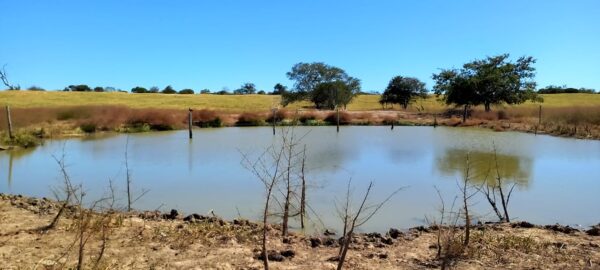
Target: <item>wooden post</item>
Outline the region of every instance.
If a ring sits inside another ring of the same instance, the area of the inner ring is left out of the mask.
[[[191,139],[193,138],[192,127],[193,124],[192,113],[193,110],[190,108],[189,107],[188,121],[189,137],[189,139]]]
[[[541,125],[542,111],[542,105],[539,105],[539,109],[538,120],[538,125]]]
[[[438,124],[437,121],[437,116],[438,115],[434,114],[434,118],[433,127],[436,128]]]
[[[337,133],[339,133],[340,117],[339,111],[339,107],[336,106],[336,116],[337,120],[336,118],[337,126]]]
[[[275,120],[276,122],[276,110],[278,109],[274,108],[272,110],[272,131],[274,136],[276,133],[275,128],[276,124]]]
[[[8,126],[9,137],[11,140],[14,139],[11,116],[10,108],[7,104],[6,109],[6,110]]]

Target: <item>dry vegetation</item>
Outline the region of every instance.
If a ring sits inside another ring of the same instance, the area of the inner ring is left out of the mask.
[[[110,223],[90,222],[91,228],[109,224],[104,243],[102,230],[94,230],[86,242],[84,269],[143,269],[261,269],[263,263],[258,259],[262,225],[244,220],[225,221],[218,218],[193,215],[185,216],[175,212],[165,214],[154,212],[131,214],[115,211],[110,217]],[[450,266],[459,269],[596,269],[600,264],[600,238],[596,229],[596,236],[577,230],[568,230],[561,226],[541,227],[523,223],[477,225],[473,226],[469,248],[460,252]],[[10,195],[0,195],[0,260],[4,269],[54,269],[73,268],[77,266],[78,250],[71,248],[80,233],[76,208],[70,207],[55,229],[43,232],[34,229],[48,224],[60,207],[59,203],[46,199],[39,199]],[[348,255],[346,268],[351,269],[427,269],[440,267],[441,261],[436,258],[438,227],[419,227],[404,231],[393,229],[386,233],[354,234]],[[335,269],[339,247],[338,236],[306,235],[291,232],[286,243],[282,243],[280,226],[268,226],[271,266],[275,269]],[[92,215],[89,221],[98,221],[105,216],[98,212],[88,212]],[[98,261],[98,255],[104,247],[103,257]],[[461,227],[456,227],[457,235],[462,231]]]
[[[192,107],[194,125],[200,127],[245,126],[267,125],[273,122],[272,107],[279,103],[280,96],[258,95],[174,95],[152,94],[102,93],[3,91],[0,95],[5,104],[12,106],[12,121],[16,131],[16,144],[27,147],[34,145],[42,138],[80,135],[86,133],[107,131],[128,132],[180,129],[187,128],[187,109]],[[421,125],[476,126],[488,128],[498,131],[510,130],[580,138],[600,139],[600,94],[553,94],[544,96],[541,121],[539,117],[539,104],[527,103],[516,106],[497,106],[489,113],[480,108],[476,108],[470,112],[470,117],[464,124],[461,120],[461,113],[443,105],[433,97],[415,102],[406,110],[388,107],[383,109],[378,102],[379,95],[360,95],[352,102],[346,111],[340,112],[340,125]],[[330,111],[316,111],[307,103],[297,103],[276,111],[275,120],[278,125],[286,125],[298,121],[303,125],[330,125],[336,123],[336,114]],[[0,146],[9,144],[6,137],[6,117],[0,117]]]

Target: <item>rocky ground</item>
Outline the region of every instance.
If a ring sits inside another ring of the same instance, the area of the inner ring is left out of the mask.
[[[182,215],[176,211],[169,213],[150,212],[136,213],[126,213],[113,211],[94,212],[87,216],[81,214],[78,207],[69,207],[55,229],[46,230],[40,229],[49,224],[61,205],[48,199],[29,198],[17,195],[0,195],[0,269],[54,269],[73,268],[77,265],[80,243],[84,243],[83,269],[262,269],[262,262],[258,260],[262,225],[244,220],[225,221],[217,217],[207,217],[195,214]],[[600,226],[583,231],[559,225],[538,226],[525,222],[518,223],[477,225],[473,230],[469,247],[449,257],[449,266],[458,269],[600,269]],[[357,234],[354,238],[347,258],[346,269],[417,269],[440,268],[441,260],[437,258],[437,234],[447,236],[448,228],[419,227],[406,230],[391,229],[386,233]],[[328,233],[324,235],[306,235],[295,233],[283,240],[279,230],[269,224],[269,255],[272,269],[335,269],[339,235]],[[462,230],[457,229],[455,236],[461,241]]]

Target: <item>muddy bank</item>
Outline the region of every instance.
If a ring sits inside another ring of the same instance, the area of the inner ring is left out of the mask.
[[[95,230],[86,238],[84,268],[125,269],[262,269],[259,250],[262,228],[261,224],[245,220],[226,221],[214,216],[205,216],[191,213],[183,214],[175,210],[167,213],[153,212],[127,213],[116,211],[110,211],[109,230]],[[508,224],[481,224],[476,226],[471,236],[471,247],[452,260],[451,265],[459,269],[504,269],[508,268],[565,269],[597,269],[600,265],[600,238],[597,227],[586,231],[559,225],[539,226],[524,222]],[[78,228],[79,215],[76,207],[70,207],[55,229],[44,231],[37,230],[50,223],[60,205],[52,200],[10,195],[0,195],[0,259],[6,269],[32,268],[45,269],[60,269],[64,267],[76,267],[77,261],[79,232]],[[364,233],[355,235],[348,256],[346,269],[419,269],[440,268],[441,262],[437,257],[437,239],[439,227],[418,227],[410,229],[391,229],[385,233]],[[269,255],[272,269],[335,269],[340,236],[331,231],[321,235],[307,235],[297,232],[282,240],[277,224],[269,224]],[[98,261],[101,249],[103,254]]]

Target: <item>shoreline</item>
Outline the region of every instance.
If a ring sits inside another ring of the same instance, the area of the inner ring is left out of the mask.
[[[499,132],[507,131],[512,132],[530,133],[557,137],[587,140],[600,140],[600,127],[591,127],[587,126],[578,129],[578,126],[563,126],[550,123],[543,123],[542,125],[532,124],[532,121],[513,121],[509,119],[495,120],[490,120],[478,118],[468,118],[464,124],[461,119],[454,116],[444,117],[429,113],[416,113],[400,111],[381,111],[353,111],[341,112],[340,121],[340,126],[387,126],[391,128],[395,126],[417,126],[473,127],[487,129]],[[7,137],[6,132],[2,132],[5,138],[0,141],[0,151],[34,147],[47,139],[65,139],[128,133],[139,133],[182,130],[188,129],[180,126],[165,126],[149,124],[144,124],[136,126],[123,125],[117,128],[109,129],[105,128],[97,129],[94,125],[94,131],[88,132],[83,130],[81,125],[73,121],[57,121],[35,126],[23,127],[16,131],[16,139],[11,142]],[[271,127],[268,113],[247,116],[232,113],[212,117],[222,117],[217,126],[211,126],[210,120],[200,120],[194,123],[193,129],[239,127]],[[293,119],[290,112],[283,112],[280,119],[276,122],[276,127],[287,126],[336,126],[335,122],[331,122],[333,111],[309,111],[301,114]]]
[[[183,269],[194,267],[217,269],[261,269],[262,261],[258,260],[262,224],[242,219],[228,221],[215,217],[207,217],[195,214],[181,215],[176,210],[166,213],[147,211],[126,213],[118,210],[111,210],[110,233],[102,243],[100,235],[92,235],[87,246],[86,260],[90,265],[98,258],[94,256],[104,242],[106,248],[100,264],[110,268],[130,268]],[[528,268],[533,267],[550,269],[585,268],[592,269],[600,265],[600,224],[586,232],[560,224],[541,226],[523,221],[518,222],[481,224],[473,226],[473,248],[453,259],[452,265],[459,269]],[[3,225],[0,229],[0,252],[6,267],[26,268],[38,265],[53,268],[61,265],[72,266],[77,261],[76,250],[68,250],[69,246],[77,236],[77,224],[79,215],[76,207],[70,207],[55,229],[42,232],[35,229],[48,223],[55,214],[59,203],[52,200],[13,195],[0,194],[1,218]],[[447,228],[433,225],[402,229],[392,228],[386,233],[357,233],[353,238],[346,266],[350,269],[396,269],[401,268],[422,269],[440,266],[441,261],[436,258],[436,235]],[[269,256],[273,267],[280,269],[335,269],[335,255],[339,247],[338,235],[330,233],[308,235],[295,231],[286,239],[282,239],[278,224],[268,224],[269,242]],[[460,232],[464,229],[460,226],[455,229]],[[93,212],[95,216],[106,212]]]

